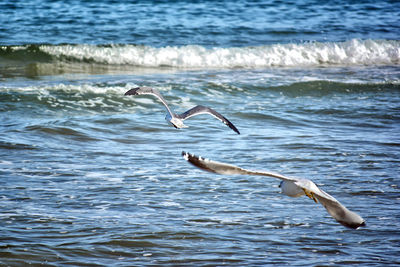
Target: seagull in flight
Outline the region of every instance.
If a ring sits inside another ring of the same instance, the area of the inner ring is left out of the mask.
[[[183,151],[182,156],[189,162],[195,166],[203,170],[219,174],[230,175],[249,175],[266,176],[281,179],[280,187],[283,194],[292,197],[299,197],[303,195],[306,195],[317,203],[320,202],[334,219],[344,226],[355,229],[366,225],[364,219],[356,213],[349,210],[333,197],[321,189],[319,189],[315,183],[307,179],[299,179],[287,177],[280,174],[263,171],[256,171],[244,169],[237,166],[232,165],[206,159]]]
[[[167,110],[166,121],[173,125],[176,128],[185,128],[189,126],[184,125],[183,121],[193,116],[204,114],[208,114],[213,116],[222,122],[238,134],[241,134],[236,127],[226,118],[216,111],[208,107],[202,106],[203,105],[198,105],[181,114],[176,114],[172,112],[165,100],[159,92],[159,91],[153,88],[147,87],[139,87],[128,90],[124,95],[151,95],[155,96],[163,103]]]

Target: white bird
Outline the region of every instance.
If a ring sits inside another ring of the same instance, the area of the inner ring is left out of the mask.
[[[282,180],[280,186],[283,193],[291,197],[298,197],[305,195],[312,199],[317,203],[320,202],[326,209],[331,216],[344,226],[355,229],[361,226],[365,226],[365,220],[357,214],[349,210],[333,197],[316,186],[315,183],[307,179],[301,179],[291,178],[275,173],[263,171],[254,171],[245,169],[232,165],[210,160],[191,154],[182,151],[182,156],[193,165],[204,170],[215,173],[229,175],[253,175],[274,177]]]
[[[165,100],[159,92],[158,90],[148,87],[139,87],[128,90],[124,95],[151,95],[155,96],[163,103],[166,108],[168,113],[165,118],[167,122],[171,123],[175,128],[185,128],[189,126],[184,125],[183,121],[193,116],[204,114],[208,114],[213,116],[218,119],[238,134],[241,134],[234,125],[226,118],[216,111],[208,107],[202,106],[203,105],[198,105],[187,111],[181,114],[176,114],[172,112]]]

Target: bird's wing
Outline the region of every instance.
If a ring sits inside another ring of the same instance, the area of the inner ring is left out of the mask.
[[[282,180],[291,181],[306,191],[311,192],[326,209],[331,216],[344,226],[356,229],[361,226],[365,225],[365,221],[362,217],[348,209],[332,196],[317,187],[311,180],[305,179],[298,179],[284,176],[276,173],[263,171],[254,171],[245,169],[232,165],[206,159],[186,152],[182,152],[183,157],[192,164],[197,167],[204,170],[215,173],[229,175],[239,174],[244,175],[253,175],[274,177]]]
[[[297,181],[297,179],[291,178],[275,173],[271,172],[259,171],[248,170],[237,166],[211,160],[182,151],[182,155],[188,162],[197,167],[204,170],[215,173],[219,174],[230,175],[250,175],[267,176],[284,180],[293,181]]]
[[[177,117],[184,120],[190,118],[190,117],[202,114],[208,114],[213,116],[222,122],[229,127],[238,134],[240,134],[240,133],[236,127],[226,118],[222,115],[216,111],[208,107],[202,106],[203,105],[198,105],[187,111],[181,114],[177,115]]]
[[[308,191],[312,193],[317,200],[322,204],[331,216],[344,226],[356,229],[361,226],[365,226],[365,220],[360,216],[354,212],[353,212],[348,209],[332,196],[316,186],[312,181],[305,179],[299,179],[295,184]]]
[[[171,111],[167,103],[158,90],[150,87],[136,87],[138,88],[134,88],[127,91],[124,95],[152,95],[157,97],[164,105],[171,116],[172,118],[174,115],[172,111]]]

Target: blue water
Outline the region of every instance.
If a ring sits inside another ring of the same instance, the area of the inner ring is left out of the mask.
[[[38,1],[3,1],[0,7],[2,11],[0,19],[2,27],[0,38],[0,43],[10,45],[40,43],[108,44],[113,43],[150,45],[158,47],[169,46],[196,45],[226,47],[256,46],[269,44],[311,41],[344,41],[351,38],[370,39],[398,39],[400,28],[400,4],[396,1],[362,1],[323,1],[202,1],[193,3],[187,1]]]
[[[200,266],[329,265],[396,266],[400,264],[400,137],[400,3],[396,1],[292,1],[225,1],[221,2],[205,1],[194,3],[183,1],[48,1],[2,1],[0,8],[0,264],[7,266],[45,265],[54,266]],[[187,151],[198,155],[251,169],[272,171],[291,176],[311,179],[323,189],[366,220],[366,226],[355,230],[346,228],[335,221],[322,206],[305,197],[292,199],[280,193],[279,181],[263,177],[218,175],[195,169],[182,158],[181,151]],[[123,96],[126,91],[137,86],[150,86],[158,89],[177,113],[199,104],[212,107],[228,118],[241,131],[238,135],[214,118],[204,115],[184,121],[190,128],[176,129],[164,122],[165,108],[152,96]]]

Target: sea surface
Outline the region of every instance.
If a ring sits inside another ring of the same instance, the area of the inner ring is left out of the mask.
[[[0,266],[335,266],[400,266],[400,1],[194,1],[36,0],[28,1],[0,1]],[[366,226],[355,230],[346,228],[335,221],[322,206],[305,197],[291,198],[281,193],[278,180],[266,177],[216,175],[200,170],[187,163],[181,156],[182,151],[251,169],[273,171],[289,176],[311,179],[323,189],[366,220]],[[150,86],[160,91],[175,112],[180,113],[196,105],[210,106],[226,117],[240,130],[240,136],[211,116],[203,115],[184,121],[188,128],[174,129],[164,119],[167,110],[153,96],[124,96],[125,92],[137,86]]]

